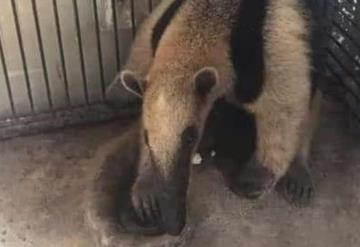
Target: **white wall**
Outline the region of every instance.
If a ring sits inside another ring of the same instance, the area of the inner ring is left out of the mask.
[[[34,1],[36,6],[43,45],[44,59],[46,66],[53,109],[60,109],[69,107],[65,87],[65,74],[63,70],[56,26],[53,0],[0,0],[0,36],[11,89],[13,96],[14,107],[18,116],[32,114],[18,37],[16,30],[14,11],[11,2],[15,3],[24,48],[24,52],[35,113],[50,111],[49,101],[47,96],[46,83],[39,43],[39,37],[37,32],[34,11]],[[74,7],[74,1],[77,5],[80,22],[80,31],[83,50],[85,75],[87,83],[89,104],[103,101],[98,45],[96,33],[94,2],[97,6],[99,21],[100,38],[105,85],[110,83],[117,70],[117,56],[120,63],[124,62],[128,47],[132,39],[130,0],[121,1],[117,0],[117,25],[118,29],[119,53],[116,52],[114,25],[111,0],[57,0],[60,29],[62,35],[66,72],[71,106],[80,106],[86,104],[84,89],[84,79],[82,72],[81,60]],[[11,117],[12,113],[7,90],[3,64],[0,59],[0,119]],[[137,26],[148,13],[148,0],[134,0],[136,24]]]

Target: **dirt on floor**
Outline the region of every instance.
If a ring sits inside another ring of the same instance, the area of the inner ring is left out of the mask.
[[[346,121],[347,115],[340,106],[328,102],[322,114],[320,128],[317,134],[313,150],[312,167],[316,189],[315,201],[307,208],[297,208],[288,204],[275,192],[263,199],[256,201],[240,199],[225,188],[222,178],[218,172],[212,168],[194,168],[189,197],[189,221],[182,237],[186,236],[186,242],[182,243],[179,239],[173,238],[177,246],[202,247],[239,247],[356,247],[360,245],[360,135],[353,132]],[[130,121],[116,121],[111,123],[70,129],[58,132],[28,137],[17,138],[0,142],[0,247],[96,247],[92,237],[93,233],[89,231],[83,216],[83,195],[97,169],[109,143],[127,129]],[[150,238],[131,237],[137,244],[131,246],[156,246]],[[128,241],[119,247],[129,247]]]

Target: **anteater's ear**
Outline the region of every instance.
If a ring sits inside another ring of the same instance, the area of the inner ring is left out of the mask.
[[[194,77],[195,86],[198,93],[203,96],[207,96],[218,82],[218,72],[215,68],[211,67],[204,67],[197,72]]]
[[[129,70],[124,70],[117,75],[113,81],[108,87],[107,90],[107,94],[111,94],[111,91],[116,90],[120,88],[124,88],[129,92],[137,96],[138,97],[142,98],[143,93],[145,84],[143,80],[138,77],[135,73]]]

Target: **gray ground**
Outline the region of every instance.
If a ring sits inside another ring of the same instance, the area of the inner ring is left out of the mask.
[[[316,199],[309,208],[295,208],[289,205],[275,193],[259,201],[252,202],[240,199],[224,188],[222,179],[214,169],[195,169],[191,185],[189,222],[183,237],[187,242],[179,246],[202,247],[230,247],[234,246],[259,247],[301,247],[305,246],[318,247],[360,247],[360,143],[345,123],[345,116],[340,107],[331,104],[324,111],[313,154],[313,166],[316,189]],[[112,123],[66,130],[59,133],[46,134],[30,137],[17,138],[0,143],[0,247],[25,247],[29,246],[42,247],[93,247],[94,243],[83,219],[82,202],[84,191],[102,159],[111,140],[124,130],[125,122],[120,121]],[[135,240],[122,246],[139,246],[142,241],[145,246],[160,246],[151,239]],[[179,242],[177,238],[169,240]]]

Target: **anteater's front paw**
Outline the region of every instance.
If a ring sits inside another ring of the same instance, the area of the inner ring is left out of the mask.
[[[158,198],[160,195],[160,183],[155,175],[145,175],[147,176],[142,176],[137,179],[132,189],[132,200],[133,206],[138,217],[143,224],[150,227],[159,225],[161,221],[159,202],[160,198]]]
[[[159,235],[164,233],[165,232],[161,229],[160,229],[159,225],[153,224],[151,224],[140,219],[133,206],[131,200],[127,201],[122,201],[121,203],[120,210],[119,221],[121,228],[122,231],[128,233],[134,233],[144,235]]]
[[[280,180],[277,186],[277,189],[285,199],[290,203],[300,207],[308,206],[312,201],[314,197],[314,187],[310,172],[306,164],[302,164],[299,160],[296,159],[285,176]]]
[[[263,166],[256,164],[252,163],[248,165],[234,176],[229,185],[230,189],[235,193],[240,196],[245,197],[249,199],[256,199],[261,197],[268,192],[271,191],[275,184],[275,174],[269,169]]]
[[[162,178],[157,173],[150,171],[148,171],[138,177],[132,189],[132,202],[137,216],[144,226],[149,227],[158,227],[163,232],[172,235],[179,235],[181,232],[185,224],[186,212],[185,198],[179,196],[171,185]]]

